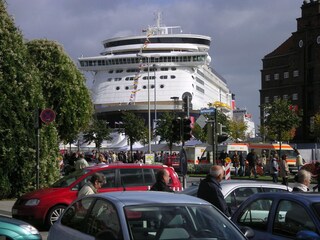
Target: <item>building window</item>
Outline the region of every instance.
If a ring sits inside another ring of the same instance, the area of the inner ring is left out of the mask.
[[[278,96],[274,96],[273,99],[274,101],[278,99]]]
[[[298,94],[296,93],[295,92],[292,96],[292,100],[298,100]]]
[[[196,90],[197,90],[202,93],[206,92],[204,90],[204,89],[198,86],[196,86]]]
[[[269,103],[269,97],[265,97],[265,101],[263,102],[268,103]]]
[[[286,100],[288,100],[288,95],[283,95],[283,99]]]
[[[293,70],[293,77],[298,77],[299,75],[299,70],[295,70],[294,72]]]
[[[270,75],[266,75],[265,77],[265,81],[270,81]]]
[[[277,73],[275,74],[274,75],[274,80],[279,80],[279,74]]]
[[[284,72],[284,79],[290,78],[289,77],[289,72]]]

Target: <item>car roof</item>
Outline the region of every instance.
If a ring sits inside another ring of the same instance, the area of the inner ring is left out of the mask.
[[[276,198],[281,199],[281,198],[292,199],[298,199],[303,202],[310,203],[320,202],[320,193],[306,192],[264,192],[263,193],[259,193],[255,195],[251,196],[251,198],[268,198],[268,197],[272,198]]]
[[[201,199],[187,195],[182,194],[178,194],[166,192],[156,191],[124,191],[120,192],[115,192],[101,193],[94,195],[97,197],[104,198],[118,204],[120,203],[124,206],[155,203],[160,204],[193,204],[210,205],[209,203]]]
[[[105,165],[97,165],[86,167],[86,169],[90,171],[94,171],[99,169],[108,168],[122,168],[120,167],[129,168],[160,168],[158,169],[165,168],[171,168],[166,165],[158,164],[152,164],[134,163],[129,163],[118,162],[114,163],[110,163]]]

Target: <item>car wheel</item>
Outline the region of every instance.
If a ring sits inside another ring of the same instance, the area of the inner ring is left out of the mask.
[[[53,207],[49,212],[46,219],[46,224],[49,228],[50,227],[55,223],[66,208],[66,206],[64,205],[57,205]]]

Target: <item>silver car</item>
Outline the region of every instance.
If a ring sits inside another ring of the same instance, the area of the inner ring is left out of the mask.
[[[75,239],[79,240],[84,239],[88,240],[99,239],[143,240],[168,239],[242,239],[246,239],[245,235],[227,218],[218,210],[213,206],[205,201],[186,195],[172,193],[148,191],[142,192],[127,191],[123,192],[113,192],[89,195],[72,203],[64,212],[57,222],[50,228],[48,240],[65,239],[71,240]],[[250,229],[245,232],[250,235]]]
[[[222,192],[229,207],[232,213],[239,207],[241,203],[247,199],[250,196],[256,193],[263,192],[271,192],[288,191],[292,191],[292,188],[284,185],[273,183],[260,181],[246,180],[224,180],[219,184],[221,184]],[[187,188],[179,193],[190,195],[196,197],[198,189],[199,184],[193,184]]]

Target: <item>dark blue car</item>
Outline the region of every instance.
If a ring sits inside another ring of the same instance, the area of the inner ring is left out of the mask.
[[[271,193],[261,193],[255,194],[248,198],[234,213],[231,220],[239,227],[250,227],[254,232],[254,237],[251,239],[262,239],[266,240],[271,239],[320,239],[320,194],[316,193],[277,192]]]

